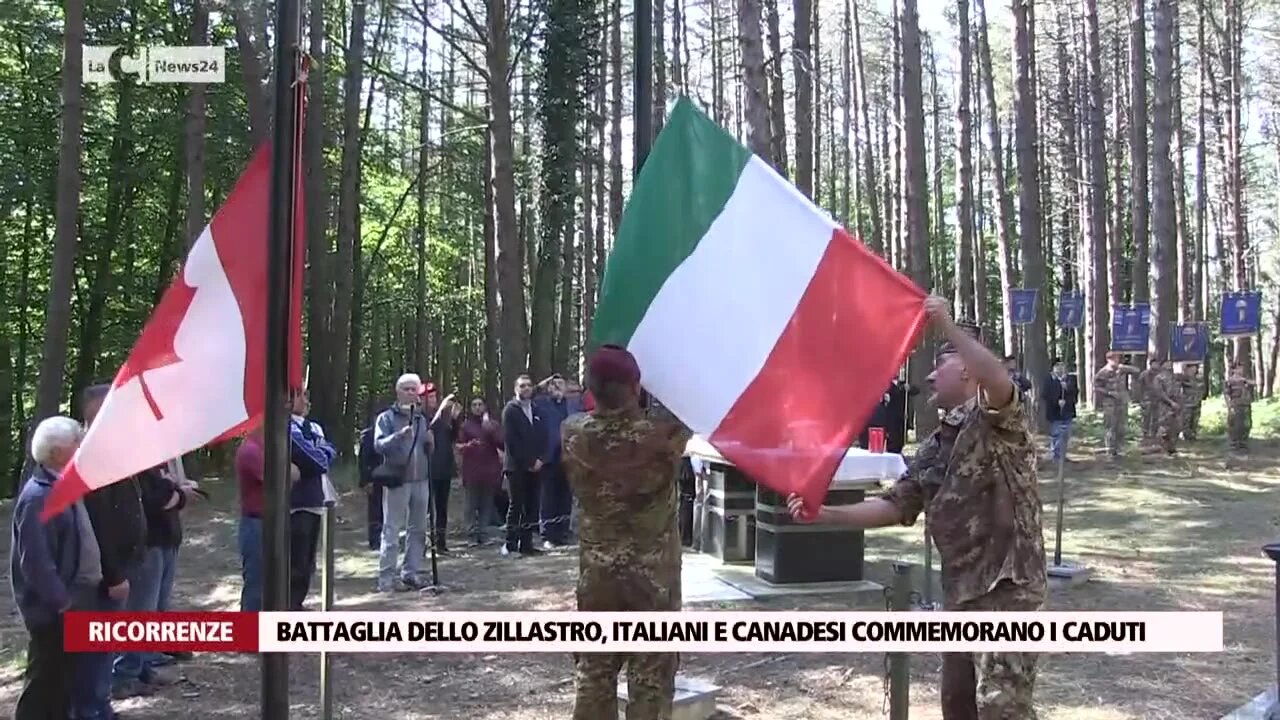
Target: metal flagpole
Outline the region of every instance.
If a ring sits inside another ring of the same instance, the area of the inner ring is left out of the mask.
[[[653,24],[651,0],[634,0],[634,60],[635,64],[634,87],[634,134],[633,177],[639,173],[650,151],[653,140],[652,59],[652,38]]]
[[[288,483],[290,458],[288,432],[289,363],[295,212],[297,185],[297,130],[296,102],[301,16],[298,0],[277,0],[275,26],[275,85],[268,251],[268,308],[266,347],[266,396],[264,424],[264,515],[263,520],[264,612],[289,610],[289,584]],[[262,720],[287,720],[289,716],[289,690],[288,655],[280,653],[263,653],[262,657],[261,712]]]

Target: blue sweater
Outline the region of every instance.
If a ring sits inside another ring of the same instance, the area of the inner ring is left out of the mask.
[[[324,489],[321,477],[329,471],[337,454],[333,445],[312,430],[309,423],[303,425],[291,419],[289,425],[291,462],[299,468],[300,478],[292,487],[290,493],[290,509],[311,508],[319,508],[325,505]]]
[[[45,468],[37,466],[23,487],[14,507],[11,549],[11,585],[16,604],[26,626],[34,627],[58,621],[70,599],[69,592],[79,568],[80,537],[73,507],[63,510],[45,523],[39,519],[56,478]]]
[[[561,426],[568,417],[582,411],[579,399],[566,397],[557,401],[549,395],[540,395],[535,400],[535,404],[542,421],[542,425],[547,437],[547,455],[546,464],[555,464],[561,462],[562,457],[561,436]]]

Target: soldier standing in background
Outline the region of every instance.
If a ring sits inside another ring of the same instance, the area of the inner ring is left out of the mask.
[[[1244,369],[1239,363],[1232,366],[1230,375],[1225,384],[1224,393],[1227,406],[1227,425],[1229,445],[1232,450],[1247,451],[1249,436],[1251,429],[1251,406],[1254,399],[1254,383],[1244,375]]]
[[[641,407],[640,369],[630,352],[608,344],[595,352],[589,363],[588,386],[596,407],[589,413],[571,415],[562,425],[563,464],[574,494],[581,504],[577,610],[587,612],[648,611],[677,611],[681,609],[681,544],[678,526],[677,464],[692,433],[651,398],[647,409]],[[618,718],[617,679],[622,666],[627,666],[628,687],[627,720],[657,720],[671,718],[679,656],[674,653],[622,654],[591,653],[575,655],[577,686],[573,720],[597,720]]]
[[[1094,376],[1094,395],[1103,414],[1105,442],[1110,457],[1117,458],[1125,445],[1129,402],[1128,380],[1126,376],[1138,374],[1138,369],[1126,364],[1121,364],[1121,355],[1116,352],[1109,352],[1106,356],[1107,363]]]
[[[1195,441],[1197,437],[1201,408],[1204,396],[1203,382],[1198,373],[1198,363],[1188,363],[1183,366],[1182,372],[1178,376],[1182,396],[1181,401],[1180,416],[1182,423],[1181,431],[1184,439],[1188,441]]]
[[[1140,372],[1136,382],[1137,392],[1141,413],[1141,442],[1145,445],[1152,445],[1155,437],[1156,394],[1153,389],[1155,377],[1159,374],[1162,364],[1158,357],[1152,356],[1149,360],[1148,367]]]
[[[1152,382],[1148,389],[1148,396],[1152,404],[1152,419],[1155,435],[1161,449],[1169,455],[1175,455],[1177,442],[1182,427],[1180,418],[1181,398],[1181,387],[1171,368],[1162,360],[1157,371],[1152,377]]]

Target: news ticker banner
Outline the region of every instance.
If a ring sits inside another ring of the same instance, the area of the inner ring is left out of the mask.
[[[320,652],[479,653],[582,653],[601,652],[756,653],[779,652],[968,652],[1001,651],[1072,653],[1222,652],[1223,648],[1223,614],[1219,612],[685,612],[462,612],[66,613],[65,648],[71,652],[160,651],[316,653]]]

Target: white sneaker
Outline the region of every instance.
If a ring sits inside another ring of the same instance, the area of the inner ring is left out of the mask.
[[[500,548],[500,556],[505,557],[509,556],[511,554],[506,544],[503,544]]]

